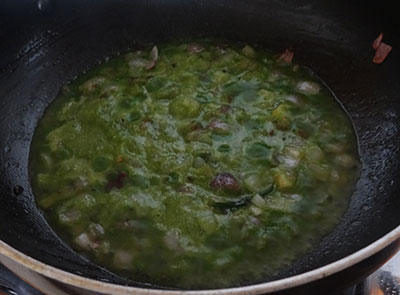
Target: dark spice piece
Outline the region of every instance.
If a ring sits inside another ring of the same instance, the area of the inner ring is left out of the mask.
[[[127,173],[123,171],[120,171],[116,176],[109,180],[106,186],[106,190],[107,192],[114,188],[121,189],[124,185],[125,180],[127,176]]]

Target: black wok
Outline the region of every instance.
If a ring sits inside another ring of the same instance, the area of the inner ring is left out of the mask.
[[[197,0],[73,1],[49,0],[27,1],[2,1],[0,3],[0,261],[25,279],[52,294],[57,294],[56,289],[63,290],[69,294],[99,294],[95,293],[83,293],[83,289],[116,294],[141,294],[154,287],[125,279],[96,266],[74,252],[54,234],[35,205],[28,177],[28,158],[31,139],[36,125],[44,110],[57,94],[61,86],[108,56],[113,56],[147,42],[158,43],[170,40],[200,37],[213,37],[261,45],[279,52],[288,47],[295,49],[295,61],[311,68],[332,88],[351,116],[358,134],[362,166],[360,178],[348,209],[339,225],[311,251],[274,277],[265,278],[264,284],[232,289],[219,290],[221,294],[260,294],[275,291],[300,293],[317,291],[321,286],[338,288],[354,282],[371,272],[400,248],[400,169],[400,141],[399,126],[400,104],[400,37],[395,6],[383,1],[373,4],[366,2],[307,0]],[[371,60],[374,52],[370,44],[381,31],[385,32],[384,41],[393,46],[393,51],[382,65],[373,64]],[[204,291],[204,294],[218,294],[213,291]],[[153,290],[151,294],[167,292]],[[126,288],[125,285],[146,289]]]

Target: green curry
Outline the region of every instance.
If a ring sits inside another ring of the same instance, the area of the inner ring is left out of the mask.
[[[297,257],[309,250],[338,223],[347,205],[358,176],[357,142],[350,120],[330,91],[306,69],[286,62],[263,50],[249,47],[227,46],[204,41],[200,44],[168,44],[148,50],[132,52],[106,62],[64,87],[56,101],[50,106],[39,123],[32,145],[30,172],[37,203],[53,227],[72,247],[95,262],[115,272],[139,281],[179,288],[218,288],[262,281],[286,267]]]

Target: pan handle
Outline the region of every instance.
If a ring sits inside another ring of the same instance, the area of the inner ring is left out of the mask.
[[[9,283],[4,280],[5,279],[0,278],[0,294],[11,295],[18,295],[18,294],[10,285],[9,287]]]
[[[394,276],[388,271],[382,271],[378,278],[378,284],[383,294],[387,295],[396,294],[400,294],[400,284],[399,279]]]
[[[0,262],[0,294],[3,295],[43,295],[42,293],[34,289],[26,283],[20,279],[3,265]]]

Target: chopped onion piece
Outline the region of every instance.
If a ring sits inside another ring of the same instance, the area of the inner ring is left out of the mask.
[[[196,43],[192,43],[188,45],[187,50],[191,53],[198,53],[202,51],[203,51],[204,48],[200,45]]]
[[[300,161],[298,158],[295,158],[288,155],[283,156],[279,157],[279,161],[285,166],[289,168],[293,168],[298,166]]]
[[[89,225],[89,232],[88,232],[91,238],[95,239],[100,237],[104,235],[104,229],[100,224],[96,223],[93,223]]]
[[[217,119],[214,119],[209,123],[207,127],[212,130],[216,132],[217,133],[223,133],[228,132],[230,128],[228,124]]]
[[[263,208],[261,207],[264,207],[266,205],[266,201],[258,194],[257,194],[252,198],[252,202],[255,206]]]
[[[150,52],[149,56],[149,60],[156,61],[158,60],[158,49],[155,45]]]
[[[302,92],[308,94],[316,94],[320,91],[321,87],[315,82],[311,81],[305,81],[297,84],[297,89]]]
[[[245,187],[252,192],[256,192],[260,190],[261,187],[263,187],[263,180],[261,176],[257,174],[249,174],[251,175],[247,175],[244,179],[244,183],[243,181]]]
[[[167,247],[171,250],[177,250],[180,248],[179,241],[178,233],[175,231],[169,231],[164,237],[164,241]]]
[[[72,209],[68,211],[64,211],[60,212],[59,217],[60,221],[64,223],[72,223],[76,221],[78,221],[81,216],[81,214],[79,210],[75,209]]]
[[[91,247],[92,249],[92,242],[89,237],[87,233],[84,232],[82,233],[74,239],[74,242],[80,247],[84,249],[89,250]]]
[[[304,100],[298,95],[291,94],[291,95],[286,96],[285,99],[286,101],[290,102],[299,107],[302,107],[304,104]]]
[[[158,48],[155,46],[154,46],[151,51],[149,55],[149,62],[145,65],[146,69],[149,70],[155,67],[156,64],[158,59]]]
[[[134,59],[129,61],[129,63],[128,63],[130,67],[144,67],[148,64],[148,60],[147,60],[143,58],[136,58]]]
[[[257,216],[261,215],[263,211],[259,208],[254,206],[251,206],[250,209],[252,211],[253,215]]]
[[[296,201],[298,201],[302,199],[301,195],[297,194],[292,194],[291,193],[290,198]]]
[[[254,224],[258,225],[260,224],[260,220],[257,218],[253,216],[250,216],[248,217],[250,222]]]
[[[129,66],[135,68],[145,68],[148,70],[150,70],[155,67],[156,64],[158,59],[158,49],[155,45],[150,52],[149,55],[148,59],[138,57],[129,61]]]

